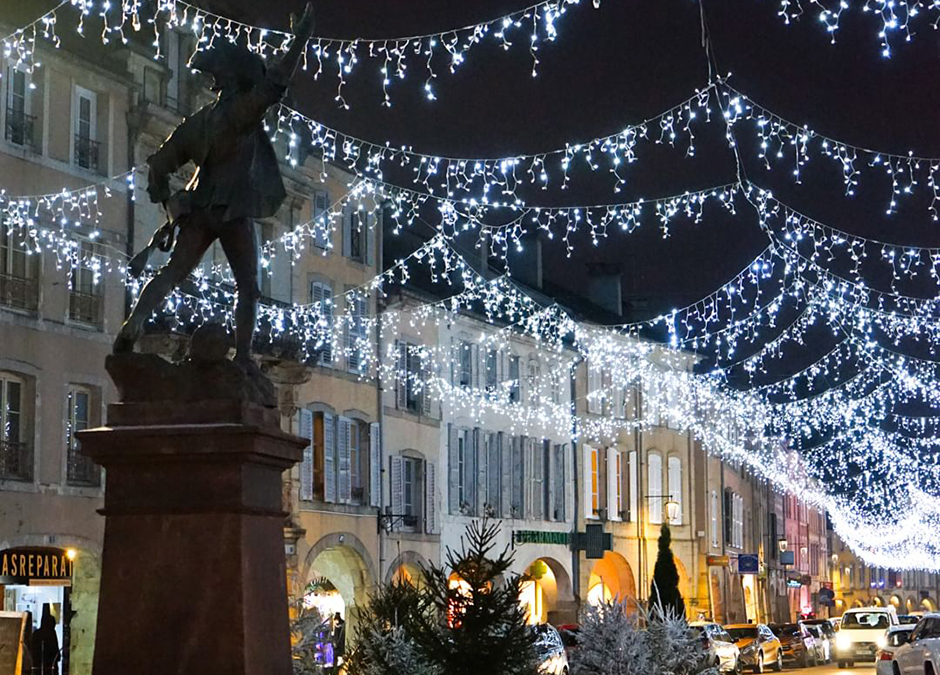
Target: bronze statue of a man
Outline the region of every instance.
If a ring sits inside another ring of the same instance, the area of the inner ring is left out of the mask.
[[[279,102],[290,82],[313,29],[313,7],[308,3],[301,19],[290,18],[294,37],[287,52],[268,66],[259,56],[218,36],[212,48],[194,53],[189,66],[213,77],[217,100],[184,120],[149,159],[148,194],[152,202],[165,204],[170,221],[156,233],[148,249],[158,246],[167,250],[175,228],[180,228],[169,261],[143,289],[134,308],[118,334],[113,347],[114,353],[130,352],[143,331],[145,321],[174,288],[192,272],[214,240],[219,239],[238,287],[235,313],[236,363],[248,365],[260,291],[258,285],[258,250],[253,219],[274,216],[286,196],[275,152],[263,125],[263,117],[271,106]],[[198,169],[185,189],[170,195],[169,175],[191,161]],[[141,272],[145,259],[136,258],[130,263],[131,272]]]

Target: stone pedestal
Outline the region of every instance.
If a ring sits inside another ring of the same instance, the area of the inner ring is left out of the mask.
[[[109,406],[107,427],[80,432],[82,451],[106,469],[105,532],[93,675],[291,675],[283,529],[282,473],[299,460],[305,441],[280,431],[277,410],[235,399],[180,402],[123,403]]]

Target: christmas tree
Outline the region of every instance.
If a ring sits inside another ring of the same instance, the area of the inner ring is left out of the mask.
[[[663,615],[684,616],[685,610],[684,602],[678,588],[679,577],[671,547],[671,533],[667,524],[663,524],[658,542],[658,553],[655,565],[650,597],[650,608],[660,607]]]

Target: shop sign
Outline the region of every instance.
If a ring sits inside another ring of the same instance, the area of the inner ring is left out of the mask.
[[[707,566],[726,567],[730,567],[730,560],[729,556],[725,555],[720,556],[714,555],[708,555],[706,559]]]
[[[570,543],[570,532],[522,530],[517,530],[513,532],[513,538],[514,544],[530,544],[557,545],[568,546]]]
[[[787,575],[787,586],[791,588],[800,588],[803,584],[803,575],[797,572],[789,572]]]
[[[739,554],[737,559],[738,563],[738,573],[743,575],[758,574],[760,567],[759,556],[756,554]]]
[[[57,548],[48,548],[33,547],[29,548],[16,548],[0,551],[0,585],[61,586],[70,586],[73,566],[73,562],[66,550]]]

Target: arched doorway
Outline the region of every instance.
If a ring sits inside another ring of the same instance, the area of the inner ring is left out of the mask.
[[[520,602],[527,609],[529,624],[551,623],[560,608],[558,603],[573,600],[569,574],[562,564],[553,558],[543,557],[535,560],[525,570],[526,578],[520,590]]]
[[[921,607],[926,611],[932,611],[930,612],[936,611],[937,607],[936,603],[933,599],[929,598],[923,598],[921,601]]]
[[[418,588],[422,587],[425,579],[424,574],[424,569],[428,568],[428,563],[420,554],[410,551],[404,551],[392,562],[387,571],[385,579],[386,583],[407,583]]]
[[[906,610],[908,613],[913,611],[916,609],[916,605],[914,600],[912,598],[908,597],[905,604],[906,604]]]
[[[689,584],[689,576],[683,563],[680,558],[674,555],[674,561],[678,574],[678,589],[687,607],[688,607],[691,598],[691,594]]]
[[[887,606],[886,605],[885,601],[879,596],[873,596],[871,599],[872,606],[881,607]]]
[[[892,595],[889,599],[889,603],[897,610],[901,608],[902,603],[902,599],[896,595]]]
[[[629,564],[623,556],[613,551],[605,551],[603,558],[597,561],[592,568],[588,583],[587,602],[594,605],[619,599],[627,601],[635,608],[637,595],[635,578]]]
[[[355,635],[358,622],[358,608],[364,608],[368,601],[368,595],[374,585],[374,576],[371,558],[362,543],[351,533],[333,533],[324,537],[311,548],[305,559],[303,578],[305,582],[303,601],[307,607],[316,607],[324,619],[337,613],[346,621],[347,639]]]
[[[866,606],[864,602],[861,599],[857,599],[853,604],[853,608],[862,608]]]

